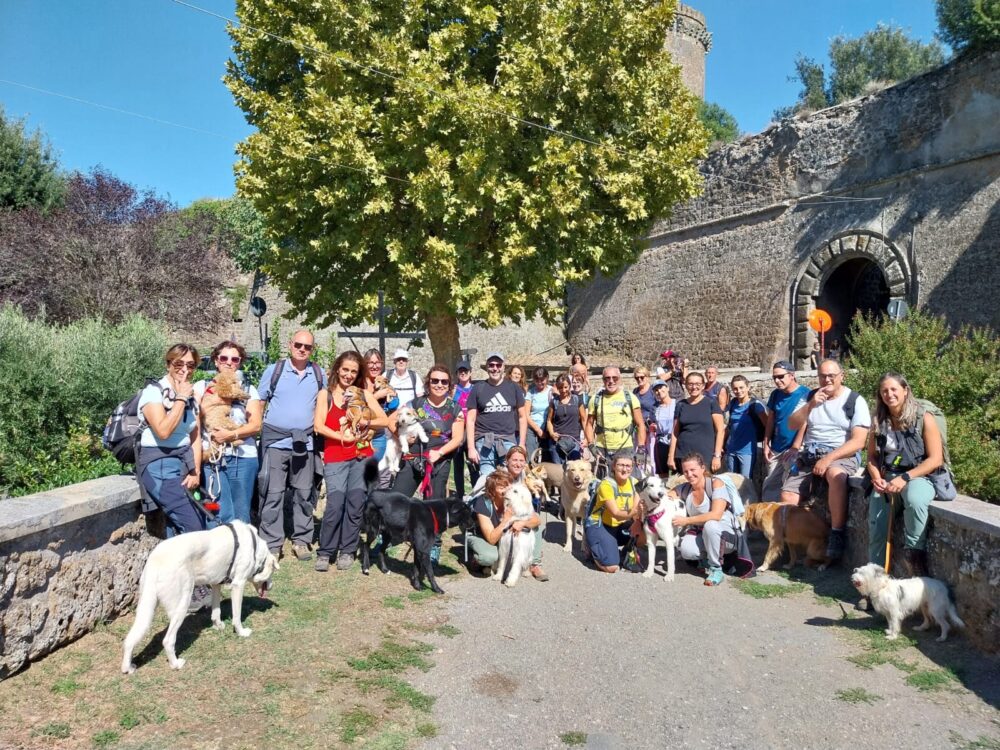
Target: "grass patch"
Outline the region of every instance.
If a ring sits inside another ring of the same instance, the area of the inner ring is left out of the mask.
[[[92,743],[95,748],[103,748],[110,747],[120,739],[120,734],[114,730],[104,730],[97,733],[92,736]]]
[[[837,699],[847,703],[856,704],[862,703],[871,705],[883,698],[879,695],[869,692],[863,688],[850,688],[837,691],[836,695]]]
[[[404,602],[400,596],[387,596],[383,598],[383,605],[387,608],[400,610],[404,609]]]
[[[418,711],[425,713],[430,712],[436,698],[421,692],[405,681],[393,675],[386,674],[371,680],[359,680],[358,685],[361,690],[366,693],[376,689],[385,690],[388,694],[387,703],[391,706],[404,704]]]
[[[69,724],[58,722],[51,722],[38,729],[36,733],[45,736],[60,739],[65,739],[71,737],[71,728]]]
[[[913,647],[916,643],[913,639],[901,634],[896,640],[889,640],[881,628],[858,631],[859,642],[863,649],[862,653],[848,657],[848,660],[863,669],[870,669],[883,664],[890,664],[904,672],[911,673],[917,670],[917,665],[902,658],[898,652]]]
[[[953,730],[950,734],[950,739],[956,746],[957,750],[1000,750],[1000,739],[996,738],[992,738],[982,735],[973,740],[968,740],[963,736]]]
[[[83,688],[83,684],[77,681],[75,675],[70,675],[56,681],[51,688],[51,692],[60,695],[68,696]]]
[[[408,742],[408,735],[396,729],[390,729],[382,732],[364,745],[364,750],[406,750]]]
[[[562,733],[560,736],[560,740],[567,746],[581,746],[586,744],[587,740],[587,733],[576,731]]]
[[[803,583],[775,584],[760,583],[756,581],[744,579],[738,579],[732,582],[736,588],[743,593],[756,599],[780,598],[793,595],[803,591],[808,587]]]
[[[428,588],[424,588],[419,591],[414,591],[408,594],[408,599],[412,602],[421,602],[436,596],[432,590]]]
[[[423,723],[417,724],[416,728],[416,732],[419,737],[426,739],[430,739],[436,737],[438,733],[438,727],[433,723],[427,722]]]
[[[437,628],[436,632],[445,637],[449,638],[453,638],[461,633],[461,630],[449,624],[445,624]]]
[[[935,669],[931,670],[921,670],[913,671],[905,680],[906,684],[916,688],[922,691],[934,691],[944,689],[950,687],[959,681],[955,673],[949,670],[942,670]]]
[[[341,724],[340,738],[345,743],[352,743],[370,731],[377,725],[378,719],[374,714],[359,706],[347,712],[342,719]]]
[[[427,653],[434,647],[424,643],[415,643],[410,646],[389,641],[384,641],[381,647],[374,651],[370,652],[368,656],[360,659],[349,659],[348,664],[354,669],[360,671],[387,671],[398,672],[414,666],[422,671],[428,671],[433,664],[421,655]]]

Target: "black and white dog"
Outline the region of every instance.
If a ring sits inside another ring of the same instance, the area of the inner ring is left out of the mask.
[[[667,570],[664,581],[673,581],[675,576],[675,555],[680,546],[682,533],[680,529],[674,529],[672,522],[673,518],[686,515],[686,508],[682,501],[670,495],[662,480],[657,475],[651,475],[637,483],[636,488],[642,499],[645,508],[644,521],[647,543],[648,565],[642,577],[651,578],[654,574],[657,542],[662,541],[666,549]]]

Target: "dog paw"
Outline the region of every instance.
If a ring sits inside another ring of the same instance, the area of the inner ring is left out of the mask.
[[[945,642],[947,638],[947,636],[943,634],[937,638],[936,639],[937,642]]]
[[[213,630],[222,630],[225,628],[225,624],[220,620],[213,620],[212,625]]]
[[[887,641],[888,640],[894,640],[898,639],[898,633],[894,633],[894,632],[890,630],[886,630],[885,632]]]
[[[571,544],[567,544],[562,547],[562,549],[566,552],[572,552],[572,546]]]
[[[245,638],[249,637],[252,633],[252,629],[246,628],[236,628],[236,634],[240,637]]]
[[[129,675],[136,671],[136,663],[130,663],[127,665],[123,666],[122,670],[123,674]]]
[[[172,669],[179,670],[183,668],[186,662],[186,660],[182,658],[178,658],[174,661],[170,665]]]
[[[769,570],[770,569],[768,565],[767,564],[763,564],[756,569],[760,572],[765,572]]]
[[[675,578],[674,574],[672,573],[669,573],[665,574],[664,579],[667,582],[673,582]]]

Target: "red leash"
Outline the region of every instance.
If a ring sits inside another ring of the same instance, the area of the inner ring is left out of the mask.
[[[425,460],[425,473],[419,489],[420,493],[425,500],[430,497],[432,492],[431,481],[431,477],[433,469],[433,464],[429,458],[429,453],[421,454]],[[437,522],[435,518],[435,535],[437,532]]]

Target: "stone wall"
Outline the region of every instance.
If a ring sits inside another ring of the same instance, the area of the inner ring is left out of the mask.
[[[133,477],[118,476],[99,479],[31,496],[0,501],[0,679],[91,631],[98,623],[113,619],[133,605],[141,572],[147,556],[157,540],[147,535],[138,510],[138,490]]]
[[[1000,244],[1000,51],[961,60],[873,95],[780,124],[713,153],[704,164],[705,194],[655,226],[641,258],[621,275],[570,291],[567,315],[568,338],[574,348],[594,357],[613,355],[646,362],[667,346],[683,352],[694,362],[760,366],[788,356],[790,344],[801,362],[813,343],[804,318],[834,271],[850,259],[863,259],[879,266],[892,297],[922,305],[954,322],[1000,327],[1000,309],[992,302],[996,289],[995,260]],[[834,336],[841,336],[850,321],[835,321]]]

